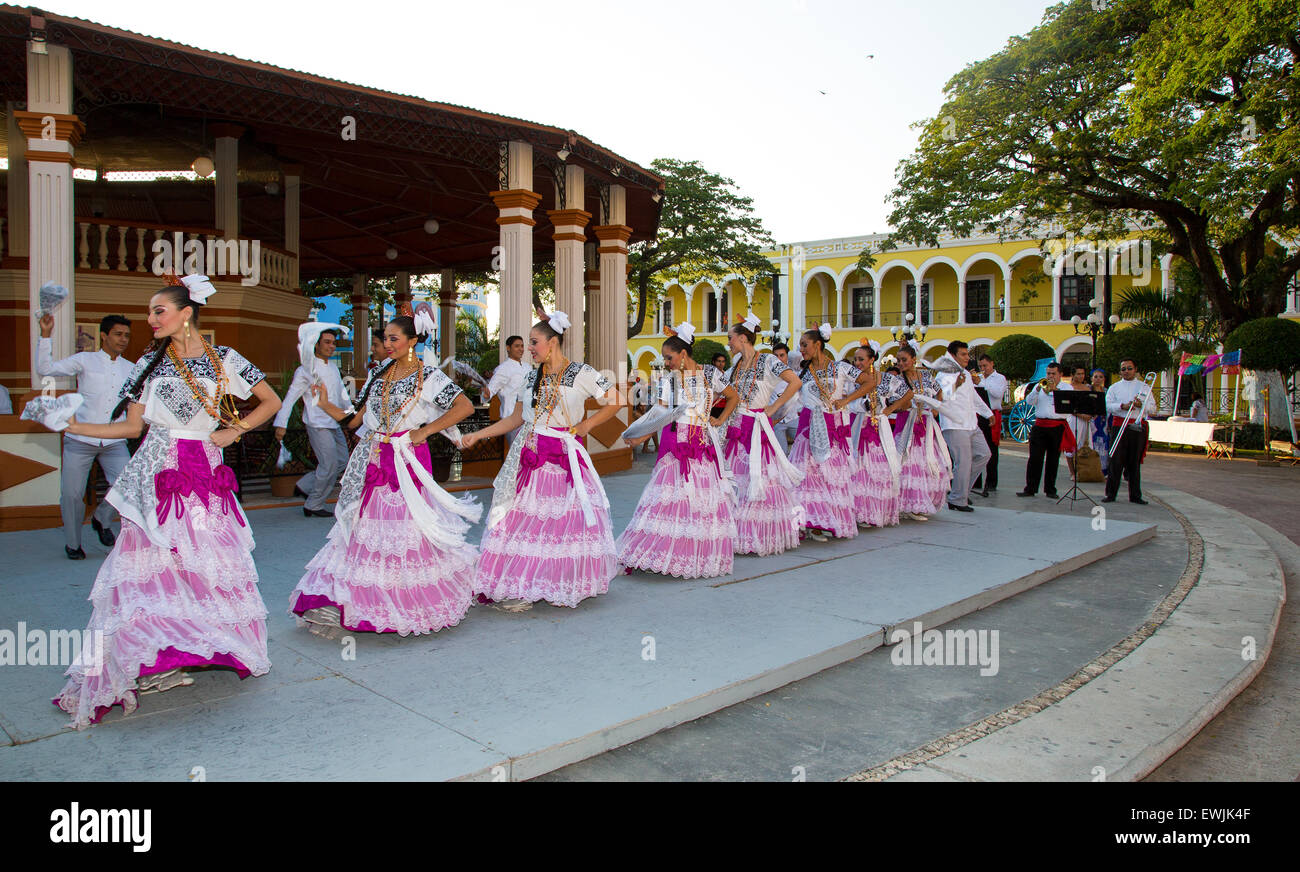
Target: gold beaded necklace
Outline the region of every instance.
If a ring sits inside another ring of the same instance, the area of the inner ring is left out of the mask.
[[[535,433],[537,427],[548,425],[552,414],[558,403],[561,394],[560,383],[562,373],[557,372],[549,376],[542,375],[545,364],[539,368],[537,378],[541,380],[540,391],[542,400],[534,406],[533,429]]]
[[[409,377],[410,373],[399,377],[386,374],[383,380],[380,415],[381,421],[381,428],[385,436],[391,436],[393,429],[389,398],[392,385],[397,382]],[[407,408],[416,401],[422,392],[423,386],[423,365],[417,364],[414,371],[417,375],[417,380],[415,392],[403,402],[397,411],[396,420],[399,425],[406,413]]]
[[[744,391],[740,396],[736,409],[749,409],[751,400],[756,391],[759,380],[758,375],[761,354],[755,353],[752,364],[747,366],[741,367],[744,362],[744,358],[737,364],[732,380],[733,386],[742,378],[742,374],[752,372],[753,376],[744,387]]]
[[[200,335],[204,353],[213,368],[216,385],[215,394],[212,398],[198,381],[185,361],[176,350],[174,342],[169,341],[166,347],[166,352],[170,361],[204,409],[220,425],[238,427],[240,414],[227,390],[228,381],[221,358],[214,348]]]
[[[820,378],[818,369],[812,368],[812,375],[822,403],[825,408],[829,411],[831,404],[831,399],[833,392],[833,387],[827,388],[822,382]]]

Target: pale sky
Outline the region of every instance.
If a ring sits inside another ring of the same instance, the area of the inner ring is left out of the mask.
[[[49,0],[48,11],[350,82],[569,128],[644,166],[659,156],[695,161],[735,181],[779,243],[884,232],[895,167],[916,145],[911,123],[933,115],[943,102],[942,87],[955,71],[1002,48],[1010,36],[1025,33],[1041,21],[1046,0],[863,2],[772,0],[742,4],[700,0],[646,0],[642,2],[400,2],[396,0],[298,3],[232,0],[198,6],[151,0]]]

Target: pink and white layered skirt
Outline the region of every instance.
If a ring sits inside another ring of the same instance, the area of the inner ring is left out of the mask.
[[[495,601],[509,600],[544,601],[574,608],[584,599],[607,592],[612,579],[619,573],[618,560],[604,492],[598,477],[584,457],[571,461],[563,438],[537,434],[535,444],[530,433],[520,451],[515,498],[508,511],[484,532],[473,592]],[[589,525],[577,488],[584,488],[591,517]]]
[[[907,448],[900,475],[899,511],[926,515],[938,512],[943,508],[950,480],[949,462],[937,444],[943,441],[938,421],[932,414],[918,414],[909,434],[906,426],[909,415],[900,412],[895,421],[896,443],[901,454],[906,444]]]
[[[850,425],[840,423],[836,413],[824,413],[830,442],[830,453],[824,462],[818,463],[812,453],[809,434],[812,410],[804,409],[799,414],[797,430],[790,457],[791,462],[804,472],[804,477],[795,492],[794,499],[804,508],[804,528],[839,538],[852,538],[858,534],[853,489],[858,463],[849,451]]]
[[[889,463],[877,428],[868,420],[863,423],[858,439],[859,466],[854,481],[854,509],[857,523],[873,526],[890,526],[899,524],[899,496],[894,484]]]
[[[737,530],[728,487],[719,473],[717,453],[706,432],[700,426],[672,425],[661,431],[658,460],[632,517],[616,544],[620,562],[626,567],[682,578],[717,577],[732,572]]]
[[[258,575],[251,555],[252,539],[234,495],[238,488],[233,471],[221,463],[221,452],[210,440],[170,439],[152,434],[133,460],[137,466],[130,477],[143,478],[140,466],[153,458],[161,468],[153,477],[154,498],[143,510],[154,512],[153,538],[145,531],[139,507],[115,504],[123,514],[121,533],[96,578],[90,596],[94,608],[87,631],[102,640],[102,650],[67,669],[68,682],[54,702],[72,717],[73,726],[81,728],[98,721],[112,706],[121,704],[126,714],[136,710],[137,679],[182,667],[220,666],[234,669],[242,677],[268,673],[266,609],[257,587]]]
[[[338,607],[341,626],[348,630],[406,635],[431,633],[459,623],[472,605],[471,591],[478,554],[469,542],[448,549],[431,543],[421,532],[400,489],[392,443],[375,442],[380,452],[367,465],[359,515],[346,533],[336,526],[327,545],[307,564],[307,571],[290,596],[290,611],[300,617],[313,608]],[[459,518],[432,500],[413,473],[409,474],[415,488],[428,507],[449,526],[463,525]],[[428,444],[413,446],[414,457],[431,473],[432,467]]]
[[[741,413],[739,424],[728,428],[724,462],[728,462],[737,487],[735,554],[773,555],[798,546],[803,514],[794,496],[795,484],[782,473],[777,448],[767,439],[766,432],[760,434],[760,448],[756,459],[751,453],[753,432],[757,418]],[[757,497],[752,497],[751,476],[760,476],[762,486]],[[757,414],[765,414],[762,409],[752,410]]]

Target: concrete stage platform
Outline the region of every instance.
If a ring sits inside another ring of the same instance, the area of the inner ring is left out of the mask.
[[[65,717],[48,701],[63,687],[62,667],[0,666],[0,722],[8,745],[0,748],[0,778],[11,780],[181,780],[199,766],[207,779],[527,779],[678,725],[879,648],[893,626],[941,625],[1152,537],[1156,526],[1113,520],[1098,530],[1085,510],[1073,517],[984,508],[968,515],[947,511],[927,522],[864,532],[850,541],[809,542],[783,556],[738,558],[733,576],[684,582],[640,574],[616,578],[609,593],[570,611],[541,604],[520,615],[476,606],[459,626],[428,636],[402,638],[361,634],[328,641],[298,628],[286,613],[288,594],[327,532],[329,521],[303,518],[295,508],[252,512],[262,593],[268,605],[272,672],[240,682],[231,672],[199,672],[193,686],[142,697],[140,708],[128,718],[116,711],[87,732],[67,731]],[[89,615],[86,597],[105,552],[90,535],[85,563],[64,561],[59,530],[0,535],[10,566],[0,604],[0,628],[82,629]],[[605,479],[619,531],[629,519],[647,475],[630,473]],[[979,629],[978,618],[962,622],[960,629]]]

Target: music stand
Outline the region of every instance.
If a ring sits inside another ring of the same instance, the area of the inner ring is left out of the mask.
[[[1060,390],[1053,392],[1054,411],[1058,414],[1083,414],[1095,416],[1105,414],[1105,393],[1097,391]],[[1078,487],[1078,445],[1076,445],[1075,459],[1072,465],[1072,487],[1058,499],[1057,504],[1067,499],[1071,501],[1071,511],[1075,502],[1084,498],[1095,506],[1099,505],[1092,497]],[[1068,420],[1065,425],[1070,426]]]

